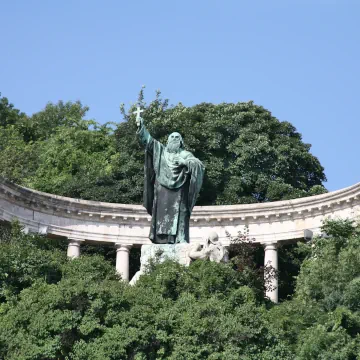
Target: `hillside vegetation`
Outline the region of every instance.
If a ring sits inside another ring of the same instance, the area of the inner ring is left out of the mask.
[[[295,293],[291,299],[275,305],[264,298],[264,283],[254,262],[235,255],[230,264],[219,264],[198,260],[187,268],[176,263],[152,264],[147,273],[132,287],[120,281],[112,264],[99,255],[84,254],[76,260],[67,260],[61,245],[37,235],[24,235],[16,223],[10,228],[2,228],[0,247],[0,360],[57,360],[74,359],[78,360],[153,359],[186,359],[315,360],[345,360],[360,359],[360,232],[349,220],[325,222],[323,229],[329,237],[315,239],[309,244],[298,244],[297,250],[305,256],[297,281]]]

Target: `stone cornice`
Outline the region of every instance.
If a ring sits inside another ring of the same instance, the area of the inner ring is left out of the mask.
[[[337,208],[341,208],[344,206],[350,206],[354,203],[359,203],[360,197],[360,182],[349,187],[324,194],[297,199],[264,203],[229,205],[207,206],[195,206],[191,219],[195,222],[200,221],[215,221],[240,219],[250,221],[262,218],[267,221],[271,217],[300,217],[309,213],[323,213],[332,212]],[[50,214],[60,214],[66,217],[97,217],[102,221],[107,221],[110,219],[143,221],[144,220],[148,221],[150,218],[142,205],[108,203],[70,198],[46,193],[26,188],[10,182],[0,177],[0,192],[1,196],[6,196],[11,202],[22,205],[27,208]]]
[[[16,217],[26,226],[37,229],[48,227],[46,231],[57,235],[87,240],[117,242],[123,238],[124,243],[135,244],[149,243],[142,229],[149,227],[150,217],[146,212],[142,205],[118,204],[83,200],[64,197],[45,193],[22,187],[0,177],[0,219],[9,220]],[[260,242],[267,242],[274,232],[276,223],[276,238],[282,240],[300,237],[304,227],[317,231],[320,225],[321,219],[329,216],[354,218],[359,215],[360,203],[360,182],[350,187],[320,195],[291,200],[251,204],[208,206],[196,206],[191,217],[191,228],[204,229],[212,228],[216,230],[228,228],[236,229],[245,225],[258,227],[255,232],[261,238]],[[99,231],[95,232],[91,230],[91,226],[97,227]],[[125,227],[129,231],[123,236],[124,231]],[[119,228],[114,232],[112,227]],[[134,230],[139,227],[142,231]]]

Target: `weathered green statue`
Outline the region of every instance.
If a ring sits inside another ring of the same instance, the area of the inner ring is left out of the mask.
[[[144,205],[148,212],[152,217],[149,239],[154,243],[160,244],[189,243],[189,219],[198,194],[202,185],[205,168],[201,161],[188,151],[185,150],[183,140],[180,134],[175,132],[170,135],[166,147],[151,137],[143,123],[143,119],[140,116],[140,110],[138,107],[136,120],[138,128],[137,133],[142,143],[145,147],[145,172],[144,195]]]

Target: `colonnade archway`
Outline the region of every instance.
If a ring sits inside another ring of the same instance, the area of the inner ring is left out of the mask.
[[[117,204],[75,199],[44,193],[20,186],[0,178],[0,220],[10,222],[16,218],[27,232],[35,232],[52,236],[66,238],[68,242],[68,257],[75,258],[80,256],[82,243],[112,243],[116,248],[116,268],[125,280],[129,280],[129,254],[131,247],[151,243],[148,238],[150,219],[142,205]],[[257,204],[226,205],[218,206],[198,206],[194,208],[190,224],[190,243],[201,242],[203,237],[210,231],[216,231],[223,245],[230,246],[230,241],[226,233],[235,236],[247,226],[249,232],[249,237],[254,239],[254,242],[262,244],[264,248],[265,263],[269,263],[277,269],[277,247],[281,242],[302,239],[305,233],[319,234],[323,219],[329,218],[342,218],[357,219],[360,214],[360,183],[326,194],[291,200]],[[276,289],[266,295],[276,303],[278,296]],[[274,288],[278,287],[275,279]]]

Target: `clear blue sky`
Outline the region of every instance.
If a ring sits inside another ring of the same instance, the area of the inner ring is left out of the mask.
[[[174,104],[180,101],[186,105],[192,105],[202,102],[233,102],[253,100],[268,109],[279,119],[291,122],[303,136],[304,141],[313,144],[312,153],[318,157],[325,169],[329,181],[324,185],[331,191],[360,182],[359,140],[360,126],[359,112],[360,60],[360,0],[264,0],[232,1],[190,0],[166,1],[106,0],[102,1],[80,0],[51,1],[47,0],[14,0],[2,2],[0,9],[0,91],[21,110],[29,114],[41,110],[48,101],[79,100],[90,107],[89,117],[101,122],[120,121],[119,104],[135,102],[141,85],[146,84],[146,100],[151,101],[157,88]]]

